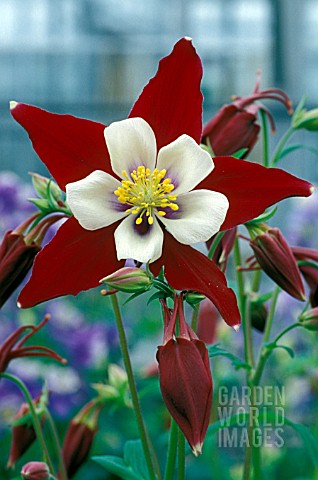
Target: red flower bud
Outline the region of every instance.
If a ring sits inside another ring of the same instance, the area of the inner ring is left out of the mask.
[[[49,480],[50,478],[50,473],[49,468],[47,464],[43,462],[30,462],[23,466],[23,467],[21,471],[21,475],[23,479],[24,480]]]
[[[207,344],[211,344],[215,343],[216,337],[216,333],[218,321],[221,317],[218,311],[212,302],[207,298],[206,298],[201,302],[198,316],[197,333],[200,340]]]
[[[291,113],[291,102],[289,98],[283,91],[273,88],[259,92],[260,75],[258,75],[256,85],[252,94],[246,98],[236,97],[233,103],[222,107],[216,115],[204,126],[202,138],[202,142],[212,147],[213,153],[217,156],[230,155],[242,149],[248,149],[244,156],[248,155],[257,141],[260,127],[257,121],[257,115],[259,110],[263,110],[268,115],[273,132],[275,128],[273,119],[269,111],[260,103],[255,104],[254,102],[260,99],[273,99],[282,102],[286,107],[289,113]]]
[[[6,233],[0,246],[0,309],[15,290],[22,282],[32,266],[36,254],[41,250],[40,246],[34,243],[27,245],[22,234],[18,234],[11,231]]]
[[[195,455],[201,453],[202,445],[205,437],[209,422],[212,397],[212,381],[207,350],[204,343],[197,339],[196,335],[186,323],[183,312],[182,297],[176,297],[174,310],[172,315],[164,302],[162,302],[164,308],[165,322],[164,345],[158,347],[157,358],[159,365],[160,386],[164,401],[170,413],[186,437]],[[174,338],[174,331],[177,313],[179,318],[180,336]]]
[[[305,296],[304,287],[301,279],[299,270],[292,251],[287,242],[278,228],[269,228],[266,232],[255,237],[250,243],[255,255],[257,261],[263,270],[275,283],[292,296],[299,300],[305,300]]]
[[[70,423],[64,439],[62,453],[65,466],[67,472],[68,478],[72,478],[80,467],[85,461],[88,455],[95,435],[98,429],[98,425],[97,424],[101,406],[97,406],[94,400],[83,407],[83,409],[72,419]]]
[[[33,425],[32,419],[30,415],[30,409],[27,403],[22,403],[16,414],[14,418],[14,423],[16,422],[19,424],[12,426],[12,436],[11,447],[7,467],[9,468],[14,467],[15,464],[20,458],[28,449],[32,444],[36,438],[36,434]],[[35,407],[40,403],[41,399],[41,394],[33,402]]]
[[[310,291],[309,297],[310,303],[312,307],[318,307],[318,270],[313,266],[300,263],[298,266],[300,271],[309,287]],[[292,251],[296,260],[299,262],[314,262],[318,265],[318,251],[310,248],[300,247],[292,247]]]
[[[301,326],[302,326],[308,330],[313,331],[318,331],[318,307],[308,310],[301,315],[299,319]]]

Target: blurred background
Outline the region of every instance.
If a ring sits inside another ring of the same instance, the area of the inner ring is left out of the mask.
[[[256,69],[262,68],[262,88],[273,86],[283,88],[296,104],[305,93],[310,106],[318,104],[318,84],[315,80],[318,73],[318,0],[180,0],[49,0],[0,0],[0,155],[1,169],[10,169],[25,177],[28,170],[39,169],[39,163],[29,144],[26,134],[12,120],[8,111],[8,101],[12,99],[37,105],[55,112],[69,113],[107,123],[125,117],[144,86],[156,71],[158,60],[170,52],[174,43],[182,36],[191,36],[204,64],[203,90],[205,98],[205,121],[213,114],[221,104],[228,102],[233,94],[243,96],[251,92],[254,86]],[[287,120],[283,107],[272,105],[277,110],[278,122]]]
[[[10,117],[8,102],[14,100],[33,104],[57,113],[66,113],[106,123],[126,118],[143,87],[156,72],[159,59],[170,53],[175,42],[182,36],[191,36],[203,63],[204,122],[208,120],[225,103],[229,103],[232,95],[246,96],[254,89],[257,68],[262,70],[261,88],[278,87],[286,91],[296,105],[305,93],[308,109],[318,107],[318,0],[106,0],[0,0],[0,234],[18,225],[35,208],[25,200],[34,196],[28,171],[45,173],[45,169],[32,148],[26,132]],[[17,311],[15,295],[0,312],[0,342],[16,327],[24,323],[38,323],[46,312],[52,313],[52,319],[39,336],[39,343],[50,346],[68,358],[68,366],[64,367],[48,362],[16,360],[11,367],[12,372],[22,377],[34,395],[38,394],[45,378],[52,392],[50,405],[62,437],[70,418],[92,397],[91,382],[105,380],[108,363],[122,361],[109,302],[93,290],[72,298],[57,299],[31,310]],[[291,417],[310,426],[317,424],[318,387],[316,338],[295,336],[288,343],[300,353],[297,361],[290,367],[290,359],[282,352],[273,371],[277,383],[285,379]],[[156,348],[161,340],[161,322],[159,308],[150,306],[149,310],[136,302],[123,309],[134,365],[140,372],[154,361]],[[278,210],[284,233],[295,244],[317,247],[317,195],[310,200],[289,200]],[[305,446],[288,431],[287,447],[279,451],[265,450],[267,462],[266,478],[281,479],[316,479]],[[130,412],[105,413],[101,431],[94,445],[94,454],[110,453],[121,454],[124,438],[134,438],[136,434]],[[8,479],[13,477],[5,468],[11,441],[10,421],[22,400],[14,387],[2,382],[0,392],[0,479]],[[240,479],[241,458],[239,452],[218,451],[221,458],[212,458],[216,466],[211,474],[211,455],[215,453],[214,440],[210,439],[199,472],[192,471],[190,479]],[[315,183],[318,179],[317,157],[312,151],[302,150],[281,161],[281,167]],[[143,400],[154,438],[167,418],[156,384],[154,398]],[[267,105],[274,115],[278,134],[270,139],[273,148],[291,121],[282,105],[268,101]],[[226,360],[217,363],[213,360],[213,373],[216,386],[223,382],[231,385],[237,381],[237,373]],[[228,349],[241,355],[242,338],[221,326],[216,340],[228,343]],[[291,322],[298,310],[285,295],[278,322]],[[303,143],[318,148],[318,134],[301,130],[296,133],[293,144]],[[92,464],[82,469],[76,478],[102,480],[113,478],[98,469],[92,475]],[[259,161],[262,146],[260,141],[250,158]],[[158,434],[157,442],[165,449],[166,437]],[[161,416],[153,418],[153,407],[160,405]],[[25,460],[32,460],[37,453],[35,445]]]

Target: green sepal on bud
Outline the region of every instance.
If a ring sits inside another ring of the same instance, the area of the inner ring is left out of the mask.
[[[299,325],[308,330],[318,332],[318,307],[315,307],[315,308],[308,310],[299,316]]]
[[[318,107],[310,110],[305,110],[304,106],[306,102],[306,97],[303,97],[300,102],[295,111],[292,118],[292,127],[295,129],[305,129],[309,131],[318,131]]]
[[[96,383],[91,385],[98,394],[97,398],[100,403],[104,403],[108,401],[112,401],[115,405],[122,406],[131,407],[131,404],[129,396],[129,391],[128,378],[126,372],[122,368],[115,364],[110,364],[108,368],[108,379],[107,383]]]
[[[206,298],[205,296],[196,292],[192,291],[188,291],[183,298],[188,304],[192,305],[196,305],[198,304]]]
[[[30,174],[32,178],[33,187],[41,198],[47,198],[49,193],[52,198],[57,202],[62,201],[62,192],[58,185],[51,179],[36,173],[31,172]]]
[[[114,289],[127,293],[141,293],[145,292],[151,288],[153,284],[153,280],[149,273],[142,269],[135,267],[124,267],[111,274],[100,280],[100,283],[103,283]]]

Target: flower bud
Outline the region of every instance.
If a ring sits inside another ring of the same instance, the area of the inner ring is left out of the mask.
[[[299,319],[301,326],[311,331],[318,331],[318,307],[305,311],[299,318]]]
[[[30,462],[26,464],[22,467],[21,474],[23,480],[48,480],[51,478],[49,468],[47,464],[43,462]]]
[[[162,300],[164,312],[164,344],[158,347],[157,356],[159,371],[160,389],[167,408],[186,438],[195,455],[201,453],[203,443],[209,422],[212,399],[212,381],[209,362],[208,352],[204,344],[187,324],[184,317],[182,297],[176,295],[173,313],[169,309],[166,303]],[[175,336],[175,325],[178,316],[179,326],[179,336]]]
[[[164,345],[158,347],[157,358],[159,364],[160,380],[160,386],[163,398],[170,413],[183,432],[195,455],[201,453],[203,443],[208,425],[212,399],[212,382],[209,364],[208,352],[203,342],[199,340],[189,340],[178,337],[176,339],[172,339]]]
[[[314,263],[316,263],[318,267],[318,251],[310,248],[302,247],[292,247],[292,251],[296,260],[300,263],[298,265],[300,271],[309,287],[310,291],[309,296],[310,303],[312,307],[318,307],[318,269],[314,267]],[[311,262],[313,265],[307,264],[306,266],[306,262]]]
[[[263,270],[275,283],[292,296],[299,300],[305,301],[305,293],[299,270],[292,251],[290,247],[278,228],[269,228],[266,232],[255,237],[250,243],[255,255],[257,261]]]
[[[256,300],[254,301],[252,300],[249,305],[250,305],[250,318],[252,327],[259,331],[260,332],[264,332],[265,327],[268,314],[267,308],[266,307],[263,302],[260,302]]]
[[[220,318],[220,314],[212,302],[207,298],[201,302],[198,318],[197,329],[197,334],[200,340],[201,340],[206,344],[211,344],[215,343],[216,339],[216,334],[218,322]]]
[[[62,454],[68,478],[71,479],[80,467],[85,461],[88,456],[93,440],[98,429],[98,419],[101,408],[102,407],[93,400],[85,405],[79,413],[71,420],[63,442]]]
[[[15,464],[20,458],[28,449],[32,444],[36,438],[36,434],[35,432],[30,414],[30,410],[27,403],[22,403],[15,416],[12,429],[12,439],[10,452],[7,467],[10,468],[15,466]],[[41,400],[41,396],[38,396],[34,401],[34,406],[38,405]]]
[[[51,197],[57,204],[61,201],[62,197],[62,192],[58,185],[51,179],[38,174],[33,172],[29,174],[32,176],[32,181],[34,188],[41,198],[45,199]]]
[[[305,129],[311,131],[317,131],[318,129],[318,108],[317,108],[307,111],[303,109],[295,115],[292,122],[292,126],[296,129]]]
[[[15,233],[12,231],[7,231],[0,246],[0,309],[3,305],[22,282],[32,266],[36,255],[41,249],[41,247],[35,243],[32,243],[27,245],[22,234]]]
[[[210,144],[214,155],[219,156],[226,155],[230,155],[242,149],[246,149],[244,156],[248,155],[257,141],[260,129],[257,119],[258,110],[262,110],[268,116],[271,124],[272,131],[276,131],[273,119],[268,110],[261,103],[253,103],[261,99],[273,99],[279,101],[284,104],[290,114],[291,112],[291,102],[288,96],[281,90],[274,88],[259,91],[260,78],[260,74],[258,74],[256,85],[252,94],[245,98],[237,97],[231,104],[223,106],[215,116],[204,126],[202,138],[202,142],[207,145]]]
[[[100,283],[105,283],[110,287],[126,293],[141,293],[147,291],[152,285],[152,279],[145,270],[139,268],[133,267],[124,267],[109,275],[101,280],[100,279]]]

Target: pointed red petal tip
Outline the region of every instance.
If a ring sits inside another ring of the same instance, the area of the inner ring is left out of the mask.
[[[240,324],[236,324],[238,325],[234,325],[233,328],[235,331],[236,332],[238,332],[240,329]]]
[[[9,103],[10,109],[11,111],[15,109],[18,104],[18,102],[14,101],[10,101]]]
[[[203,444],[201,443],[198,444],[192,447],[192,451],[193,453],[196,457],[201,454],[202,454],[202,448]]]

